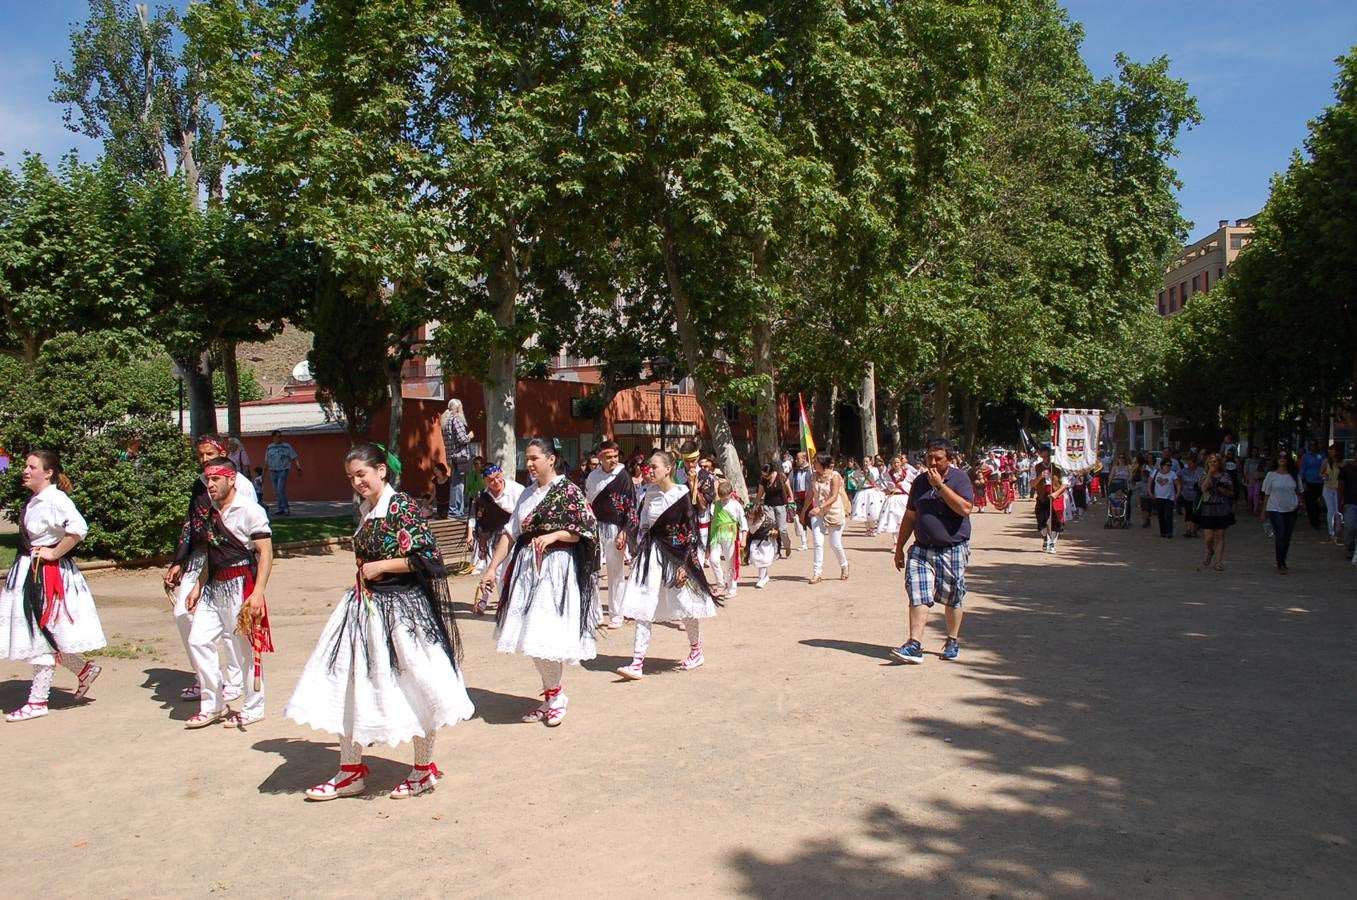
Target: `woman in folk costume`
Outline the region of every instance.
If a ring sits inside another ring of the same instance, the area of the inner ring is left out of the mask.
[[[322,801],[364,793],[368,769],[362,762],[363,746],[379,743],[395,746],[408,740],[414,744],[414,765],[407,778],[388,795],[393,799],[410,798],[433,788],[442,775],[431,758],[437,729],[469,718],[475,713],[460,672],[460,645],[447,586],[445,563],[427,523],[418,516],[414,499],[389,485],[388,474],[398,471],[398,463],[375,444],[357,444],[346,457],[346,471],[354,491],[361,497],[362,521],[352,540],[357,567],[355,582],[331,616],[305,668],[284,714],[292,720],[340,736],[340,767],[334,777],[305,791],[308,800]]]
[[[885,494],[881,487],[880,482],[882,471],[875,462],[865,458],[860,476],[863,481],[861,488],[853,499],[853,508],[852,512],[854,521],[865,522],[867,536],[876,534],[876,525],[881,513],[881,508],[885,500]]]
[[[910,486],[916,473],[912,470],[903,457],[897,456],[891,460],[890,470],[883,475],[881,482],[885,496],[877,524],[877,532],[894,536],[898,530],[907,508]]]
[[[757,589],[764,589],[769,579],[770,567],[778,557],[780,536],[776,527],[776,518],[771,509],[765,507],[761,501],[757,501],[748,518],[749,533],[745,553],[745,563],[757,568],[758,578],[753,586]]]
[[[525,450],[525,464],[534,481],[522,494],[482,582],[483,589],[494,589],[499,564],[508,558],[502,581],[495,633],[498,652],[520,653],[533,659],[543,683],[543,703],[522,720],[556,727],[564,720],[568,703],[561,681],[565,662],[575,664],[596,657],[595,629],[598,622],[597,576],[598,556],[596,519],[581,489],[558,471],[558,452],[552,442],[540,437],[530,440]]]
[[[618,669],[618,673],[629,680],[640,680],[654,622],[682,619],[690,645],[690,653],[678,668],[685,671],[700,667],[704,661],[699,625],[701,619],[714,617],[717,603],[705,578],[699,553],[701,539],[697,519],[688,487],[673,481],[675,460],[667,451],[659,450],[650,457],[655,488],[647,494],[640,516],[641,535],[636,559],[622,606],[623,616],[635,620],[634,652],[631,663]]]
[[[37,451],[27,455],[21,481],[32,493],[20,520],[18,553],[0,596],[0,658],[29,661],[33,667],[33,678],[27,703],[5,717],[8,722],[24,721],[48,714],[48,698],[58,662],[78,677],[75,699],[83,698],[102,669],[78,655],[107,645],[92,596],[82,575],[68,554],[87,533],[89,527],[68,495],[72,485],[62,471],[58,455],[49,451]]]
[[[165,590],[172,604],[172,613],[192,669],[192,659],[188,644],[194,614],[186,606],[187,598],[200,580],[205,562],[212,503],[208,490],[206,476],[200,474],[191,488],[188,508],[171,565],[164,578]],[[234,643],[228,643],[226,650],[226,667],[223,673],[223,699],[229,702],[240,698],[243,688],[242,661],[236,655]],[[195,449],[200,465],[204,467],[213,459],[227,457],[227,442],[218,434],[204,434],[195,441]],[[257,494],[246,472],[237,472],[236,489],[244,497],[257,502]],[[185,701],[198,701],[201,696],[201,687],[195,675],[194,683],[181,691],[180,698]]]

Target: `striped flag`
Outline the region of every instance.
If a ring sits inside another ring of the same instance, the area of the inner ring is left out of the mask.
[[[798,393],[798,399],[800,419],[800,448],[806,452],[809,458],[813,459],[817,452],[811,428],[802,397]]]

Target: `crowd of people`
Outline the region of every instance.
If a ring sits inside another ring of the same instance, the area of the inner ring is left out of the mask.
[[[1255,447],[1240,461],[1232,444],[1219,451],[1105,456],[1084,472],[1063,472],[1048,452],[988,450],[969,463],[946,441],[932,441],[922,455],[863,460],[797,452],[763,465],[752,490],[727,478],[714,457],[689,440],[676,449],[635,449],[626,461],[617,442],[605,441],[570,472],[556,441],[534,437],[525,448],[526,485],[492,465],[461,473],[468,540],[479,576],[474,612],[494,615],[495,649],[531,659],[541,684],[541,701],[522,720],[558,728],[568,715],[565,668],[596,658],[598,632],[633,627],[632,659],[615,670],[626,683],[643,680],[657,623],[680,626],[688,644],[677,670],[690,672],[706,664],[702,636],[723,606],[737,596],[745,565],[759,591],[794,552],[810,552],[809,584],[822,582],[828,546],[845,581],[851,570],[842,535],[851,522],[890,541],[909,603],[906,640],[890,654],[904,664],[920,664],[929,610],[944,605],[942,660],[959,659],[972,516],[987,509],[1011,515],[1016,499],[1031,499],[1043,552],[1054,554],[1066,525],[1105,498],[1109,523],[1130,524],[1130,497],[1138,498],[1144,528],[1157,516],[1162,538],[1172,538],[1177,517],[1205,543],[1202,567],[1224,572],[1226,533],[1243,510],[1268,522],[1281,574],[1300,509],[1315,495],[1326,505],[1328,535],[1357,555],[1357,462],[1314,446],[1299,462],[1285,451],[1266,461]],[[362,504],[353,542],[355,578],[324,627],[285,708],[285,717],[339,737],[340,761],[335,774],[303,792],[308,800],[323,801],[366,793],[365,746],[413,744],[413,768],[389,796],[398,800],[432,790],[442,775],[432,757],[437,731],[475,715],[462,672],[463,649],[447,584],[448,565],[418,500],[392,486],[401,464],[380,445],[360,442],[345,457],[345,475]],[[198,707],[184,725],[193,730],[216,724],[242,730],[265,719],[263,657],[273,649],[266,594],[273,565],[272,530],[255,481],[224,438],[209,433],[194,442],[202,473],[194,483],[164,590],[195,678],[180,697]],[[82,655],[106,644],[93,596],[69,554],[88,531],[56,454],[39,450],[26,456],[22,482],[32,494],[20,521],[20,552],[0,595],[0,657],[28,661],[34,668],[28,701],[5,717],[16,723],[43,717],[58,664],[76,676],[76,698],[84,697],[102,670]],[[296,454],[278,454],[279,465],[299,466]]]

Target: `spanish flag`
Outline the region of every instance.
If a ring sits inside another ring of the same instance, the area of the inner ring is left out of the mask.
[[[800,419],[800,444],[801,450],[805,451],[809,459],[813,459],[816,455],[817,451],[812,432],[802,397],[798,393],[798,399]]]

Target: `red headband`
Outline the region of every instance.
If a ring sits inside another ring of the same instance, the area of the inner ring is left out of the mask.
[[[204,469],[204,476],[233,477],[238,473],[235,470],[224,466],[210,466]]]
[[[205,444],[212,447],[218,451],[219,455],[225,456],[228,452],[228,447],[223,443],[214,438],[206,437],[202,437],[197,442],[198,447]]]

